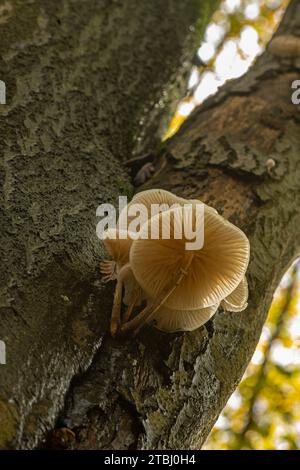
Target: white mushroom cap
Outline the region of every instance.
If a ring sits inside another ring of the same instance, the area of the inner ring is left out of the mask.
[[[105,247],[109,254],[118,265],[121,266],[125,265],[129,260],[129,253],[133,240],[130,235],[130,233],[124,230],[114,229],[107,229],[103,234],[103,242]]]
[[[128,224],[136,217],[127,215],[134,205],[143,205],[147,211],[148,219],[152,216],[151,212],[151,208],[155,205],[160,205],[160,213],[164,210],[168,210],[175,205],[182,205],[188,203],[189,201],[183,198],[177,196],[168,191],[161,189],[152,189],[148,190],[142,191],[134,195],[134,196],[130,202],[123,210],[119,215],[118,226],[122,229],[126,229],[129,227],[124,225],[124,220]]]
[[[128,214],[129,209],[135,204],[141,204],[147,209],[149,218],[151,217],[151,206],[155,204],[160,206],[160,212],[163,212],[163,210],[168,210],[177,206],[182,206],[185,204],[204,204],[201,200],[197,199],[187,199],[177,196],[166,190],[160,189],[149,189],[135,194],[129,204],[124,208],[119,217],[118,225],[122,229],[128,229],[122,226],[121,224],[122,216],[126,210],[127,214],[127,220],[129,224],[133,217],[129,217]],[[211,211],[217,214],[218,213],[215,208],[214,208],[205,204],[206,210]],[[165,209],[163,209],[163,205],[167,205]]]
[[[152,189],[148,190],[142,191],[134,195],[132,199],[129,203],[124,209],[128,214],[129,208],[136,204],[143,204],[146,208],[148,210],[149,218],[151,217],[151,206],[155,204],[161,206],[161,209],[163,209],[163,205],[167,205],[166,210],[173,208],[177,205],[183,206],[185,204],[204,204],[201,200],[197,199],[193,199],[189,200],[175,195],[167,190],[159,189]],[[210,210],[216,213],[219,213],[213,207],[206,205],[207,210]],[[119,217],[119,222],[122,217],[123,211],[122,211]],[[159,211],[162,212],[163,210]]]
[[[188,199],[177,196],[170,192],[166,190],[160,189],[151,189],[149,190],[142,191],[134,195],[134,196],[127,206],[128,207],[133,204],[144,204],[147,208],[151,208],[151,204],[166,204],[170,206],[174,205],[195,204],[205,204],[197,198],[195,199]],[[217,213],[216,209],[210,206],[206,205],[207,209]]]
[[[164,303],[167,308],[182,310],[197,309],[219,304],[223,299],[233,292],[241,281],[247,268],[249,259],[249,243],[245,234],[238,228],[210,209],[205,209],[204,226],[204,246],[198,250],[186,250],[186,242],[190,242],[183,235],[181,239],[175,239],[172,235],[178,221],[177,212],[183,210],[179,207],[170,211],[165,211],[153,217],[150,222],[142,227],[141,238],[133,242],[130,252],[130,262],[135,278],[150,298],[158,298],[175,284],[192,253],[193,258],[189,267],[187,274]],[[161,235],[163,225],[171,222],[171,239],[163,239]],[[159,228],[159,239],[151,239],[150,226]],[[192,214],[195,219],[195,205],[192,205]]]
[[[183,205],[181,204],[187,203],[187,200],[183,198],[177,196],[168,191],[161,189],[152,189],[146,190],[135,194],[128,206],[132,204],[144,204],[148,208],[150,208],[152,204],[166,204],[170,206],[174,204],[178,204]]]
[[[214,305],[212,306],[195,310],[175,310],[162,306],[155,314],[151,321],[155,320],[155,324],[154,326],[160,330],[169,332],[184,331],[192,331],[198,328],[208,321],[216,312],[218,308],[218,305]]]
[[[248,284],[245,276],[240,283],[234,291],[221,302],[222,307],[226,310],[229,311],[234,312],[238,312],[242,311],[247,308],[248,290]]]

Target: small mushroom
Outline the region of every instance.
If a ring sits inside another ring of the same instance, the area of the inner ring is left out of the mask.
[[[267,171],[270,175],[272,173],[272,169],[276,166],[276,161],[275,163],[274,159],[270,158],[266,161],[266,165],[265,163],[267,170]]]

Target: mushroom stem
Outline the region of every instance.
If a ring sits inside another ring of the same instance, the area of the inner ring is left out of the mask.
[[[111,319],[111,324],[110,328],[112,336],[115,336],[118,331],[120,327],[121,321],[121,311],[122,295],[122,291],[124,279],[126,275],[131,269],[129,264],[125,264],[119,272],[117,278],[117,282],[114,295],[114,299],[113,303]]]
[[[139,288],[135,290],[133,299],[132,301],[125,312],[123,319],[123,323],[129,322],[128,321],[135,306],[140,296],[141,292],[140,293],[140,288]]]
[[[140,329],[145,325],[145,323],[152,319],[154,315],[157,311],[165,302],[174,291],[188,273],[189,268],[193,259],[194,255],[193,253],[190,253],[186,260],[184,265],[180,269],[180,274],[177,280],[173,286],[167,290],[167,291],[160,301],[159,298],[156,302],[149,304],[132,320],[126,323],[121,326],[121,332],[124,333],[132,330],[134,334],[137,334]]]
[[[125,333],[129,331],[139,331],[139,330],[145,323],[152,312],[151,309],[153,306],[152,302],[146,306],[138,315],[131,320],[122,325],[120,329],[121,333]]]

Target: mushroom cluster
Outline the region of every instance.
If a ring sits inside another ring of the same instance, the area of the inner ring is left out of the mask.
[[[149,219],[136,232],[125,229],[120,222],[125,214],[120,214],[117,229],[107,229],[103,235],[104,246],[113,260],[101,262],[101,270],[105,281],[117,279],[111,321],[111,332],[113,336],[120,332],[137,331],[146,323],[150,323],[160,330],[171,332],[178,331],[191,331],[201,326],[213,316],[220,305],[226,310],[234,312],[242,311],[247,307],[248,287],[245,275],[248,266],[250,249],[248,238],[240,229],[220,216],[216,210],[196,199],[189,200],[178,197],[167,191],[158,188],[137,193],[125,209],[127,218],[130,222],[130,208],[134,204],[141,204],[148,209]],[[176,237],[176,224],[183,222],[178,214],[187,203],[190,210],[189,217],[195,225],[197,203],[204,207],[202,225],[204,240],[202,248],[186,249],[188,240],[183,230],[180,238]],[[166,223],[170,225],[170,237],[166,239],[162,234]],[[153,204],[160,204],[160,211],[151,217],[151,208]],[[130,319],[133,309],[144,304],[143,308],[134,318]],[[122,302],[127,308],[121,319]],[[155,238],[151,237],[152,229],[157,229]]]

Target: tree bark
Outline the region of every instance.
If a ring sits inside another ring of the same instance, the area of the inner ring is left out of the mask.
[[[104,252],[96,236],[96,207],[101,203],[116,202],[118,195],[132,195],[132,187],[124,163],[138,149],[142,134],[151,129],[149,145],[156,141],[161,122],[162,109],[171,105],[186,75],[196,43],[216,4],[215,0],[152,1],[84,0],[43,1],[39,0],[17,1],[0,1],[0,62],[1,78],[6,84],[6,104],[0,107],[1,130],[0,143],[1,210],[0,339],[6,343],[7,363],[1,366],[0,407],[0,448],[35,448],[54,424],[71,380],[88,367],[95,352],[99,347],[103,352],[108,340],[106,332],[111,307],[112,287],[105,288],[99,279],[98,264]]]
[[[196,197],[213,206],[228,219],[243,229],[249,237],[251,246],[251,260],[247,276],[250,288],[249,307],[241,313],[226,312],[221,309],[209,322],[195,332],[178,334],[164,334],[149,327],[136,338],[127,341],[115,340],[106,335],[90,367],[69,390],[65,408],[57,425],[71,427],[75,434],[68,448],[121,449],[200,449],[222,409],[241,378],[257,344],[276,286],[288,266],[299,253],[300,201],[300,159],[299,107],[291,102],[293,80],[299,79],[300,5],[298,0],[294,0],[290,4],[278,31],[264,53],[245,76],[226,85],[213,97],[196,110],[173,138],[168,141],[166,149],[157,157],[156,174],[143,188],[162,187],[181,196]]]

